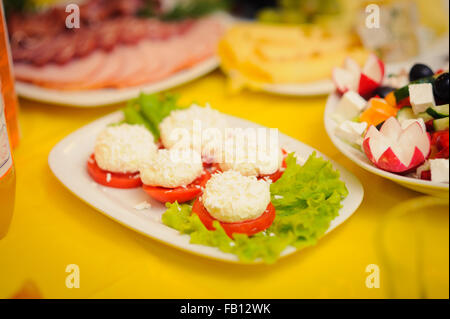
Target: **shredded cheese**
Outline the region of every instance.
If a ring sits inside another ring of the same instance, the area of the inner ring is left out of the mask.
[[[220,149],[225,135],[225,130],[228,126],[227,122],[223,115],[218,111],[210,108],[209,105],[202,107],[195,104],[186,109],[173,111],[160,123],[159,127],[161,134],[161,141],[166,148],[192,148],[200,153],[210,161],[218,151],[215,149]]]
[[[203,171],[203,167],[200,154],[191,150],[171,150],[161,149],[148,161],[142,164],[140,170],[140,174],[142,181],[145,185],[166,187],[167,188],[184,187],[189,184],[202,175]]]
[[[225,171],[227,172],[213,174],[206,184],[201,200],[208,212],[215,218],[224,222],[238,222],[256,218],[262,215],[270,202],[270,183],[263,180],[259,180],[255,177],[250,177],[244,176],[236,171]]]
[[[136,125],[122,124],[117,126],[111,126],[106,128],[98,135],[94,149],[95,159],[99,167],[104,170],[121,173],[134,173],[138,171],[141,163],[151,157],[156,153],[157,148],[153,140],[153,136],[144,126]]]
[[[222,171],[233,170],[238,171],[245,176],[254,176],[269,175],[274,173],[280,169],[283,161],[283,156],[278,144],[274,148],[270,145],[263,147],[259,145],[257,139],[245,134],[243,142],[238,142],[235,136],[229,137],[225,142],[225,144],[219,165]]]

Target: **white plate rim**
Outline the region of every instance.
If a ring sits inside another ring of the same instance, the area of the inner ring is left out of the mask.
[[[427,188],[431,188],[444,191],[449,190],[449,186],[442,183],[427,181],[399,175],[382,170],[376,167],[367,159],[364,161],[360,160],[354,153],[357,152],[364,154],[343,141],[333,133],[334,132],[338,124],[333,120],[332,115],[338,103],[340,96],[336,93],[334,93],[329,95],[326,103],[324,115],[324,121],[325,129],[332,142],[343,154],[357,165],[370,172],[383,177],[400,183],[404,183]]]
[[[219,66],[219,61],[217,57],[213,56],[187,69],[178,72],[172,75],[167,78],[157,82],[128,88],[118,89],[109,88],[92,90],[66,91],[47,88],[30,83],[20,81],[16,81],[15,86],[17,92],[20,96],[31,100],[64,106],[81,107],[86,108],[107,106],[123,102],[138,96],[140,92],[147,93],[155,93],[166,90],[185,84],[213,71]]]
[[[76,149],[76,142],[80,143],[85,135],[89,136],[91,145],[93,141],[92,132],[97,131],[109,123],[116,122],[122,118],[122,113],[118,111],[103,117],[75,131],[56,144],[51,151],[48,158],[49,167],[58,180],[77,197],[92,207],[121,224],[139,233],[173,247],[201,256],[232,263],[242,263],[235,255],[222,252],[218,248],[193,244],[189,244],[189,235],[182,235],[177,231],[159,222],[159,226],[146,229],[150,225],[140,225],[143,217],[137,218],[132,207],[123,208],[115,206],[103,198],[94,197],[109,188],[99,185],[91,185],[100,191],[93,193],[93,188],[89,189],[88,185],[73,177],[73,169],[63,155],[67,154]],[[363,200],[364,192],[363,187],[358,179],[350,172],[340,165],[313,148],[291,137],[280,133],[280,143],[289,150],[289,144],[296,145],[300,148],[307,149],[309,153],[316,152],[318,156],[331,161],[334,168],[339,170],[341,178],[345,182],[350,194],[343,201],[339,214],[331,223],[325,234],[330,232],[349,218],[358,208]],[[224,115],[229,119],[239,122],[239,127],[264,127],[252,122],[228,115]],[[282,253],[282,257],[292,254],[296,249],[288,246]],[[85,150],[86,159],[92,150]],[[248,264],[259,264],[260,260]],[[307,154],[298,154],[299,158]],[[88,144],[83,142],[84,148]],[[96,184],[91,180],[90,183]]]

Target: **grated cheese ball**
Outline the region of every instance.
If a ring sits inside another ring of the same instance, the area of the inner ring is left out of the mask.
[[[160,149],[150,160],[143,163],[140,169],[140,176],[143,183],[150,186],[158,186],[168,188],[174,188],[188,185],[203,174],[203,167],[200,154],[191,150],[175,150]]]
[[[201,198],[203,204],[211,216],[223,222],[240,222],[257,218],[262,215],[270,202],[270,183],[264,180],[259,180],[255,177],[246,177],[236,171],[226,171],[226,172],[214,174],[207,182]]]
[[[225,130],[228,126],[227,121],[219,111],[212,109],[208,105],[205,107],[201,107],[195,104],[186,109],[173,111],[160,123],[159,127],[161,135],[161,140],[164,147],[169,149],[174,148],[193,148],[209,161],[213,161],[210,157],[217,153],[215,149],[218,143],[222,144],[225,134]],[[184,134],[180,134],[182,130]]]
[[[222,171],[234,170],[239,172],[245,176],[257,176],[273,174],[280,169],[283,161],[283,155],[277,143],[277,148],[267,150],[259,146],[256,139],[247,137],[244,143],[237,143],[234,137],[227,140],[223,152],[219,166]]]
[[[119,173],[134,173],[138,171],[141,163],[151,157],[156,153],[157,147],[154,142],[153,136],[144,126],[136,125],[122,124],[117,126],[111,126],[106,128],[98,135],[94,150],[95,159],[99,167],[104,170]]]

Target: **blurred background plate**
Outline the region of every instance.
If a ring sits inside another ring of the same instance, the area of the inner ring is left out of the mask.
[[[436,70],[442,67],[448,60],[449,45],[448,34],[434,41],[427,49],[423,48],[422,51],[423,53],[415,57],[402,62],[388,63],[386,65],[386,74],[397,73],[404,69],[409,70],[414,64],[418,62],[426,64]],[[331,80],[324,80],[316,82],[300,84],[269,84],[262,86],[262,90],[267,92],[281,95],[296,96],[305,96],[328,95],[335,91],[335,86]],[[423,34],[422,37],[427,37],[423,32],[418,34]]]
[[[263,90],[270,93],[278,94],[282,95],[301,96],[307,96],[324,95],[329,94],[335,90],[335,86],[331,80],[325,80],[311,83],[299,84],[270,84],[263,86]]]
[[[218,67],[219,63],[218,58],[214,57],[200,63],[189,69],[183,70],[165,79],[155,83],[133,87],[120,89],[113,89],[113,88],[93,90],[67,91],[46,88],[32,84],[18,81],[16,83],[16,91],[21,97],[42,102],[69,106],[84,107],[98,107],[123,102],[139,95],[140,92],[153,93],[163,91],[186,83],[202,76],[212,71]]]
[[[449,185],[447,184],[440,183],[417,179],[394,174],[380,169],[376,167],[370,162],[362,151],[357,149],[346,143],[336,136],[334,132],[338,124],[333,120],[332,116],[339,101],[339,97],[338,94],[331,94],[328,98],[325,109],[324,120],[325,128],[328,135],[335,146],[346,156],[356,164],[370,172],[393,181],[403,186],[416,191],[444,198],[448,198],[449,194]]]

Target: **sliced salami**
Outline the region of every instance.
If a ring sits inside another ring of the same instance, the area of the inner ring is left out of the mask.
[[[169,24],[154,20],[142,20],[136,23],[133,18],[121,20],[122,25],[113,22],[105,23],[95,33],[88,30],[83,31],[79,30],[58,36],[58,41],[52,41],[48,39],[32,48],[36,54],[30,58],[34,65],[28,63],[15,61],[15,71],[17,79],[56,89],[94,89],[111,87],[118,88],[136,86],[161,80],[176,72],[190,67],[215,54],[217,44],[224,30],[222,24],[213,18],[202,19],[195,22],[190,21],[180,24]],[[124,22],[131,23],[128,27],[135,30],[128,40],[122,40],[122,34],[127,32]],[[26,60],[27,55],[25,50],[21,61]],[[133,41],[126,45],[121,41]],[[102,50],[95,49],[100,46]]]
[[[161,43],[157,43],[150,41],[142,41],[137,48],[135,55],[136,59],[140,61],[141,66],[138,71],[134,75],[129,77],[125,79],[126,81],[119,84],[119,86],[136,86],[141,84],[146,83],[152,82],[152,80],[156,74],[161,73],[161,69],[164,68],[164,63],[163,52]]]
[[[116,78],[120,76],[122,70],[126,63],[127,56],[125,55],[123,50],[115,50],[107,54],[102,62],[101,67],[98,71],[93,74],[88,78],[81,82],[77,85],[77,89],[96,89],[108,87],[111,87]]]
[[[127,80],[134,77],[138,73],[139,73],[142,66],[142,62],[137,58],[136,53],[136,46],[129,47],[131,46],[119,46],[111,53],[114,54],[114,51],[118,51],[123,57],[124,63],[122,63],[120,71],[108,84],[108,86],[115,87],[119,87],[126,86]]]
[[[42,67],[39,67],[23,63],[18,63],[14,65],[14,71],[17,79],[30,82],[49,87],[71,89],[75,88],[81,83],[88,79],[100,69],[101,69],[106,56],[106,54],[100,51],[98,51],[84,58],[75,60],[65,65],[50,64]]]

